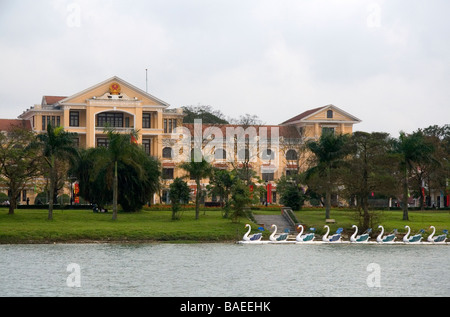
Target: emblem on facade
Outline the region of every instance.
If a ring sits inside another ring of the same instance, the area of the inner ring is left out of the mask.
[[[119,95],[121,90],[121,88],[119,84],[117,83],[112,83],[110,86],[109,91],[110,89],[110,94],[113,95]]]

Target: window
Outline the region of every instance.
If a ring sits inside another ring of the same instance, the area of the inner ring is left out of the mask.
[[[142,127],[145,128],[151,128],[151,113],[143,113],[143,118]]]
[[[23,190],[22,193],[22,201],[26,201],[27,199],[27,190]]]
[[[274,172],[264,172],[263,171],[262,176],[263,181],[273,181],[274,179]]]
[[[57,122],[56,120],[56,125],[59,127],[61,124],[60,116],[57,116],[56,118]]]
[[[226,151],[224,149],[220,148],[216,149],[216,150],[214,154],[214,158],[217,160],[218,160],[226,159]]]
[[[128,128],[130,127],[130,117],[126,117],[125,120],[125,127]]]
[[[97,147],[108,147],[109,143],[109,142],[108,138],[97,138]]]
[[[46,130],[46,117],[44,116],[42,116],[42,130]]]
[[[177,122],[176,119],[164,119],[164,133],[171,133],[175,130],[177,126]]]
[[[172,148],[168,147],[164,147],[166,148],[163,148],[162,154],[163,158],[172,159]]]
[[[73,143],[74,147],[79,148],[80,139],[77,137],[75,138],[73,138]]]
[[[69,125],[72,127],[78,127],[79,125],[79,112],[77,111],[70,111],[69,118],[70,116],[70,120]]]
[[[295,150],[291,149],[287,151],[286,155],[286,159],[289,160],[297,160],[298,158],[297,152]]]
[[[322,133],[323,135],[328,134],[334,134],[335,130],[334,128],[330,127],[323,127],[322,129]]]
[[[114,127],[119,127],[123,128],[124,118],[123,113],[101,113],[97,115],[97,127],[107,127],[105,126]]]
[[[150,139],[143,139],[142,142],[143,147],[146,154],[148,155],[152,154],[151,153],[150,149],[151,141]]]
[[[172,168],[163,168],[162,171],[162,178],[167,180],[168,179],[173,179],[174,177],[174,169]]]
[[[327,118],[333,118],[333,111],[332,110],[328,110],[327,113]]]
[[[53,115],[51,121],[52,119],[51,123],[52,121],[52,126],[55,127],[56,125],[56,117],[54,116]]]

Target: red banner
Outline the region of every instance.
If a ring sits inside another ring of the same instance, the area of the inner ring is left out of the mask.
[[[267,203],[272,203],[272,184],[267,184]]]

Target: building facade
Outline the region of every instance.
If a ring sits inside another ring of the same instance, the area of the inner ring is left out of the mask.
[[[244,164],[248,164],[271,190],[265,199],[273,204],[277,202],[275,181],[282,175],[302,170],[305,166],[306,154],[302,152],[301,147],[307,139],[318,138],[325,131],[344,134],[353,132],[353,125],[362,121],[332,104],[304,111],[278,125],[254,125],[250,126],[222,125],[197,125],[183,123],[183,108],[171,108],[169,104],[142,90],[118,77],[114,76],[98,84],[88,88],[71,96],[43,96],[41,103],[24,111],[18,118],[22,121],[27,122],[36,133],[44,133],[49,123],[55,126],[62,126],[66,131],[77,133],[76,145],[82,148],[107,146],[108,140],[105,133],[105,128],[110,127],[121,133],[137,132],[138,136],[137,142],[143,147],[147,154],[156,157],[161,161],[163,190],[152,198],[152,203],[168,202],[168,187],[173,178],[186,175],[178,166],[180,162],[188,159],[192,149],[199,147],[204,155],[208,157],[212,165],[218,168],[238,168]],[[240,148],[234,144],[230,146],[230,133],[234,141],[242,137],[244,146]],[[189,141],[180,148],[180,137],[182,133],[189,134]],[[201,141],[195,138],[196,132],[201,134]],[[208,183],[207,179],[202,181],[205,187]],[[189,181],[190,185],[195,188],[193,181]],[[211,142],[211,136],[215,141]]]

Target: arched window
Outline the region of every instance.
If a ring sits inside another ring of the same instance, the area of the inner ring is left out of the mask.
[[[332,110],[328,110],[327,113],[327,118],[333,118],[333,111]]]
[[[226,159],[226,151],[224,149],[220,148],[219,148],[215,150],[214,157],[217,161],[218,160]]]
[[[162,154],[163,158],[172,159],[172,148],[170,147],[166,147],[164,148],[163,149]]]
[[[286,155],[286,159],[289,160],[297,160],[298,158],[297,152],[295,150],[291,149],[287,151]]]

